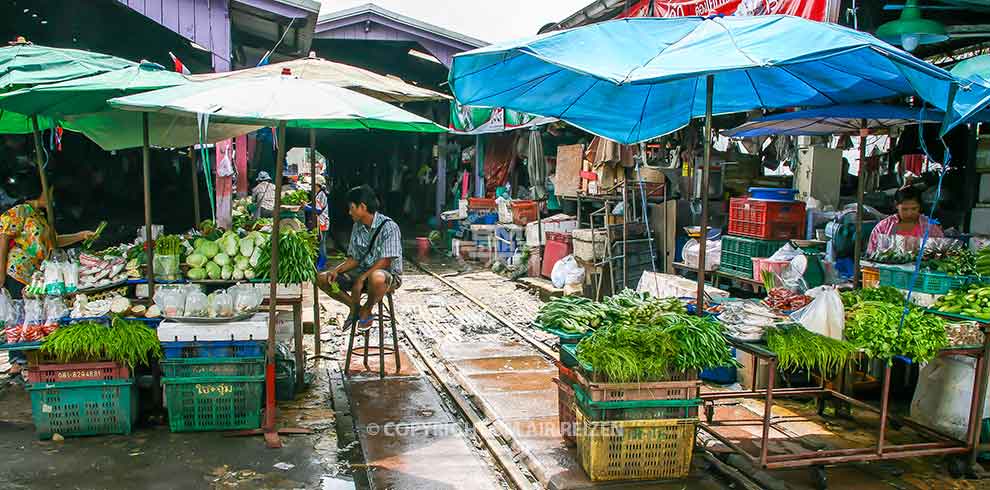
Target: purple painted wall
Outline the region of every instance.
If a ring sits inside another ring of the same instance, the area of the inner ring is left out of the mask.
[[[191,41],[208,49],[212,55],[212,65],[215,72],[229,71],[231,66],[230,56],[231,48],[229,0],[117,0],[122,4]]]

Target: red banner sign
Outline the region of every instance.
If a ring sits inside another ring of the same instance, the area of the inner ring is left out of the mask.
[[[840,0],[640,0],[617,18],[656,16],[655,17],[705,16],[721,14],[726,15],[758,15],[781,14],[797,16],[817,21],[837,22]]]

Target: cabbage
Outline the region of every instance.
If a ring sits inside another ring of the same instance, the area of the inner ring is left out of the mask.
[[[247,269],[243,271],[243,273],[244,279],[249,280],[254,279],[256,275],[253,269]]]
[[[206,241],[197,248],[198,253],[202,254],[209,259],[211,259],[219,253],[220,253],[220,247],[216,242]]]
[[[255,245],[253,239],[249,238],[245,238],[240,240],[239,247],[239,251],[241,256],[245,257],[249,257],[254,253]]]
[[[244,270],[234,268],[232,272],[231,279],[236,280],[243,280],[244,278]]]
[[[187,278],[191,280],[202,280],[206,278],[207,274],[206,269],[200,267],[196,267],[190,269],[187,273]]]
[[[191,266],[195,268],[202,268],[206,263],[209,259],[204,255],[197,253],[193,253],[187,257],[186,262]]]
[[[219,280],[221,277],[221,267],[214,262],[208,262],[206,265],[206,269],[209,279],[214,280]]]
[[[216,255],[212,261],[221,266],[225,266],[231,264],[231,258],[228,254],[221,252]]]
[[[195,239],[193,247],[195,249],[200,249],[203,244],[208,242],[208,240],[204,238],[200,237]]]
[[[252,268],[257,266],[258,263],[260,259],[261,248],[257,247],[254,252],[251,256],[249,260],[249,263]]]
[[[221,272],[221,278],[224,280],[230,280],[232,276],[233,271],[233,267],[229,265],[226,265],[222,267]]]
[[[254,239],[256,247],[260,247],[264,245],[267,241],[269,236],[263,233],[259,232],[255,235]]]
[[[239,242],[235,234],[229,232],[221,238],[220,243],[222,250],[227,256],[233,257],[237,255],[239,248]]]
[[[238,256],[234,261],[234,265],[235,269],[240,270],[245,270],[251,267],[248,257]]]

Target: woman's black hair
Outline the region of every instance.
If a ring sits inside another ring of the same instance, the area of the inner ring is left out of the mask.
[[[906,201],[911,200],[916,201],[919,205],[923,205],[922,195],[921,191],[911,185],[900,189],[894,194],[895,203],[900,204]]]
[[[377,212],[379,208],[379,201],[373,189],[367,185],[363,185],[352,188],[348,191],[347,196],[348,202],[357,206],[363,203],[366,207],[368,212],[373,214]]]

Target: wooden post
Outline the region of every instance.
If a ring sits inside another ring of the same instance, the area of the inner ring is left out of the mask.
[[[46,214],[48,222],[51,242],[53,248],[57,248],[57,232],[55,228],[55,222],[52,199],[42,158],[42,148],[40,132],[36,114],[32,118],[33,133],[35,150],[35,159],[39,174],[42,193],[45,197],[46,207]]]
[[[705,278],[707,233],[709,212],[708,192],[709,182],[709,170],[711,155],[711,132],[713,105],[714,75],[706,75],[706,108],[704,136],[704,159],[702,171],[701,193],[702,207],[701,224],[699,242],[698,270],[697,275],[698,279],[697,290],[696,308],[698,316],[703,316],[705,312]]]
[[[155,286],[154,277],[154,255],[150,187],[150,154],[149,131],[149,114],[146,112],[142,112],[142,120],[143,144],[142,148],[143,170],[144,207],[145,225],[145,240],[147,263],[146,275],[148,284],[148,297],[153,299]]]
[[[277,312],[278,259],[278,247],[280,231],[281,198],[283,171],[286,153],[285,129],[286,125],[284,121],[278,124],[278,136],[277,155],[275,173],[275,198],[271,239],[270,278],[269,317],[268,334],[266,354],[266,392],[264,429],[266,436],[266,442],[269,448],[277,448],[282,447],[275,426],[275,347]],[[305,369],[305,366],[297,366],[296,369]]]
[[[313,282],[313,299],[314,303],[313,308],[314,342],[314,356],[319,357],[321,353],[321,333],[320,310],[320,290],[315,279]],[[310,127],[310,154],[311,176],[311,189],[313,196],[315,209],[317,191],[316,148],[316,142],[315,129]],[[318,213],[315,218],[317,235],[319,239],[319,243],[322,247],[324,238],[320,226]]]

